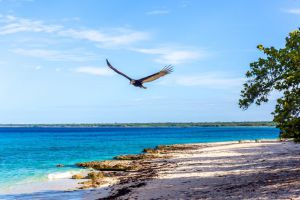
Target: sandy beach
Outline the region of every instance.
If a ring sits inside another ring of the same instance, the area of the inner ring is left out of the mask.
[[[300,199],[300,146],[292,143],[266,142],[264,143],[245,143],[241,144],[235,143],[211,144],[207,145],[199,144],[197,150],[189,150],[178,153],[171,153],[175,157],[168,160],[176,167],[172,168],[166,167],[158,170],[158,177],[148,182],[145,186],[133,189],[134,190],[119,199],[127,199],[131,198],[140,199]]]
[[[123,193],[129,192],[124,195],[120,195],[117,199],[300,199],[300,145],[289,142],[276,142],[270,141],[258,143],[251,142],[241,143],[219,143],[186,145],[193,148],[189,150],[168,152],[174,157],[166,160],[155,161],[158,165],[162,165],[156,169],[156,177],[152,179],[142,182],[130,183],[123,184],[112,187],[112,196],[123,189]],[[124,192],[124,188],[130,188],[130,190]],[[172,166],[164,165],[165,161]],[[133,186],[138,184],[140,187]]]
[[[76,190],[68,189],[68,191],[47,189],[49,194],[48,198],[43,198],[43,192],[38,192],[19,195],[19,199],[28,199],[36,197],[39,199],[61,199],[65,198],[72,199],[300,199],[300,145],[292,142],[262,141],[258,142],[250,141],[238,142],[204,143],[169,146],[154,153],[164,158],[146,159],[127,161],[123,161],[135,166],[139,166],[139,170],[129,170],[121,172],[114,172],[113,176],[107,177],[101,183],[99,188]],[[72,189],[79,188],[81,184]]]

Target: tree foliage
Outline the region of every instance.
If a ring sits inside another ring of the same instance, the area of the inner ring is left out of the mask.
[[[281,137],[286,138],[294,138],[295,141],[300,142],[300,86],[300,30],[295,30],[286,37],[286,43],[284,48],[278,49],[274,47],[265,47],[261,44],[256,47],[265,54],[265,58],[260,58],[256,61],[250,64],[250,70],[246,72],[247,81],[244,85],[239,102],[241,108],[246,109],[253,103],[260,105],[265,102],[268,102],[269,98],[268,98],[271,91],[277,91],[283,96],[277,99],[277,104],[273,113],[274,117],[274,121],[281,130]]]

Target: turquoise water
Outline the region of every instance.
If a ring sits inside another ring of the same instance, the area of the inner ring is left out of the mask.
[[[272,127],[194,127],[192,128],[0,128],[0,170],[1,174],[0,187],[6,187],[17,183],[29,181],[46,180],[48,174],[55,172],[63,171],[76,170],[74,163],[84,161],[112,159],[114,156],[122,154],[140,153],[143,148],[155,147],[156,145],[165,144],[185,143],[208,142],[230,141],[244,139],[271,139],[278,138],[279,130]],[[55,165],[60,163],[67,166],[63,168],[57,168]]]

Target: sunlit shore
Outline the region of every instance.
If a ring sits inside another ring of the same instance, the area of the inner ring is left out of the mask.
[[[109,171],[103,172],[104,176],[92,181],[89,179],[82,179],[76,180],[70,179],[66,179],[51,181],[41,184],[34,184],[16,187],[16,190],[6,195],[0,195],[0,199],[19,198],[45,198],[92,199],[108,197],[112,198],[125,199],[133,198],[142,199],[239,199],[297,199],[300,195],[300,145],[289,142],[280,142],[272,140],[266,141],[248,141],[192,144],[161,147],[161,149],[148,149],[146,155],[157,155],[150,157],[121,157],[122,161],[111,161],[129,164],[132,168],[129,170],[114,172]],[[85,184],[78,184],[83,181]]]

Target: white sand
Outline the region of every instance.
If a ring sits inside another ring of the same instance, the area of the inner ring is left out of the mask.
[[[300,199],[300,145],[289,142],[284,143],[274,142],[267,142],[265,143],[221,143],[209,144],[209,147],[202,148],[200,143],[198,150],[191,150],[179,153],[174,153],[175,158],[169,159],[170,162],[173,162],[178,166],[174,168],[167,168],[159,170],[158,178],[150,181],[145,186],[137,188],[127,195],[121,197],[120,199],[213,199]]]

